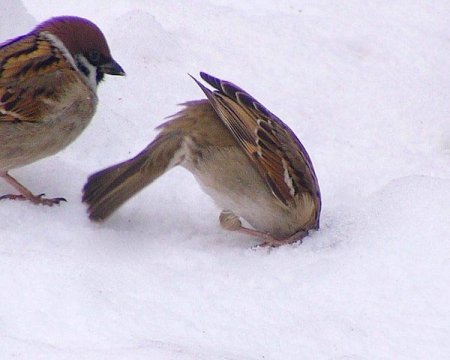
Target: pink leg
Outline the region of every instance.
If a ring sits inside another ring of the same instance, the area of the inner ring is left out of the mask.
[[[21,184],[6,172],[0,172],[0,177],[4,178],[6,181],[20,193],[20,195],[10,194],[0,196],[0,200],[6,199],[15,200],[28,200],[35,204],[40,204],[49,206],[53,206],[54,204],[58,204],[62,201],[67,201],[63,198],[55,198],[49,199],[42,197],[46,194],[35,195],[31,193],[28,189]]]
[[[266,247],[264,246],[276,247],[287,244],[290,244],[298,241],[302,242],[302,240],[309,232],[301,230],[298,232],[286,238],[274,238],[271,234],[243,227],[241,222],[239,218],[232,212],[228,210],[224,210],[220,215],[219,220],[222,227],[227,230],[232,231],[238,231],[245,234],[263,239],[263,243],[259,246]]]

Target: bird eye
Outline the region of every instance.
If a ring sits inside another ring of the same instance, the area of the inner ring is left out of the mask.
[[[91,50],[88,55],[90,61],[92,65],[98,65],[101,59],[101,56],[99,52],[95,50]]]

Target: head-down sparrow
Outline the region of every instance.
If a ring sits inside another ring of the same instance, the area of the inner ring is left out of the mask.
[[[29,200],[36,204],[52,205],[60,202],[63,198],[46,199],[42,195],[34,195],[10,175],[8,171],[31,163],[56,153],[64,148],[78,137],[93,117],[98,100],[96,93],[98,83],[102,80],[105,74],[124,75],[123,69],[112,58],[105,37],[97,26],[86,19],[69,16],[51,18],[42,23],[29,33],[0,44],[0,176],[16,189],[20,195],[3,195],[0,199],[12,199]]]
[[[312,229],[318,229],[321,207],[321,199],[319,187],[312,163],[305,149],[295,135],[282,121],[246,92],[232,83],[201,73],[201,77],[217,90],[211,91],[194,79],[206,95],[208,100],[191,101],[184,104],[185,108],[157,128],[161,131],[154,141],[134,158],[110,167],[90,176],[84,188],[83,201],[88,204],[89,218],[97,221],[105,219],[129,198],[174,166],[181,165],[193,174],[205,192],[210,195],[222,211],[219,218],[221,226],[228,230],[238,231],[262,238],[263,245],[276,246],[301,240]],[[239,218],[245,219],[253,228],[244,227]]]

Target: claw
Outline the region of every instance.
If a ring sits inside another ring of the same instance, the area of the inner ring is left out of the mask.
[[[40,203],[43,205],[52,206],[55,204],[58,205],[62,202],[67,202],[67,200],[65,198],[61,197],[56,197],[58,198],[53,198],[49,199],[45,198],[41,198],[40,197],[41,201]]]
[[[26,198],[22,195],[6,194],[8,195],[4,195],[0,196],[0,200],[8,199],[9,200],[26,200]]]
[[[53,198],[44,198],[45,194],[46,193],[42,193],[38,195],[33,195],[29,197],[23,196],[25,195],[8,194],[1,196],[0,195],[0,200],[8,199],[9,200],[17,200],[22,201],[29,200],[33,203],[35,204],[39,204],[48,206],[52,206],[55,204],[59,205],[61,201],[67,202],[66,198],[61,197]]]
[[[9,194],[0,196],[0,200],[6,199],[13,200],[18,200],[23,201],[28,200],[35,204],[39,204],[48,206],[52,206],[55,204],[59,204],[63,201],[67,201],[66,199],[61,197],[49,199],[45,198],[44,199],[45,193],[42,193],[38,195],[34,195],[31,191],[21,184],[10,175],[6,172],[0,170],[0,177],[4,179],[21,194]]]

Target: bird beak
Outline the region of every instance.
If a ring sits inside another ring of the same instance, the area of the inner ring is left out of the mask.
[[[111,59],[111,61],[107,63],[100,66],[101,71],[106,74],[113,75],[125,76],[125,72],[121,66],[113,59]]]

